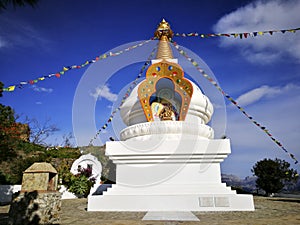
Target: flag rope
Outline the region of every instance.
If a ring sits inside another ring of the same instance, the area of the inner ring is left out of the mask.
[[[188,60],[209,82],[213,85],[234,105],[254,124],[266,133],[271,139],[274,142],[286,153],[294,160],[297,165],[298,161],[293,154],[288,151],[278,140],[274,138],[272,134],[266,129],[266,127],[254,120],[252,116],[248,115],[244,109],[229,95],[218,85],[216,81],[207,74],[204,70],[200,68],[197,62],[193,59],[183,50],[180,47],[177,43],[172,40],[170,41],[174,46],[176,50]],[[48,78],[56,77],[59,78],[67,72],[74,69],[80,69],[97,61],[105,59],[112,56],[117,56],[123,53],[144,45],[155,39],[155,37],[137,44],[120,51],[114,53],[112,52],[106,53],[96,57],[95,59],[89,60],[84,63],[80,65],[75,65],[63,67],[62,70],[56,73],[52,73],[32,80],[19,82],[18,84],[12,85],[2,89],[2,91],[13,92],[16,87],[21,89],[25,85],[31,84],[32,85],[40,81],[42,81]],[[204,34],[194,33],[176,33],[175,36],[188,37],[199,37],[203,38],[216,37],[233,37],[235,38],[240,37],[240,39],[251,37],[255,37],[258,35],[271,34],[279,32],[283,33],[289,32],[294,33],[300,29],[299,27],[294,29],[274,30],[253,32],[233,33]],[[104,128],[105,129],[112,120],[116,112],[120,110],[120,108],[128,97],[132,90],[137,84],[137,80],[141,77],[145,69],[149,64],[157,48],[157,45],[152,51],[148,59],[145,63],[137,77],[132,83],[130,87],[127,91],[122,100],[118,108],[113,111],[107,122],[97,132],[94,138],[91,139],[89,144],[90,146]]]
[[[236,38],[238,37],[241,39],[251,37],[261,36],[265,34],[269,34],[272,35],[275,33],[281,33],[283,34],[287,32],[294,33],[299,30],[300,30],[300,28],[295,28],[293,29],[276,30],[260,31],[249,32],[233,33],[214,33],[204,34],[200,34],[196,32],[186,33],[176,33],[175,36],[182,37],[199,37],[203,38],[220,37],[232,37]]]
[[[177,43],[171,40],[171,42],[177,51],[189,61],[203,76],[205,78],[213,85],[215,86],[217,90],[221,92],[223,96],[224,96],[234,105],[254,124],[258,127],[263,131],[264,131],[267,136],[271,138],[271,140],[275,143],[286,153],[294,160],[295,164],[299,163],[298,162],[298,161],[293,154],[288,151],[282,144],[282,143],[277,140],[273,136],[266,127],[259,123],[242,108],[235,100],[222,89],[214,79],[207,74],[204,70],[200,68],[197,62],[192,58],[182,49],[180,47]]]
[[[129,47],[123,50],[118,51],[116,52],[112,52],[106,53],[96,57],[95,59],[89,60],[88,60],[84,63],[79,65],[65,66],[63,67],[61,71],[40,77],[32,80],[19,82],[18,84],[12,85],[2,89],[2,91],[13,92],[17,88],[23,88],[24,85],[29,85],[27,84],[33,85],[38,82],[41,81],[45,80],[45,79],[54,77],[59,78],[67,72],[71,70],[84,68],[86,66],[94,63],[98,61],[98,60],[102,60],[108,58],[108,57],[117,56],[122,54],[135,48],[140,47],[154,40],[154,38],[152,38],[145,41],[139,43],[135,45]]]
[[[37,78],[32,80],[19,82],[18,84],[8,86],[2,89],[2,91],[9,92],[13,92],[17,88],[21,89],[25,85],[31,84],[32,85],[40,81],[50,78],[54,77],[59,78],[63,75],[70,70],[76,69],[80,69],[99,60],[102,60],[112,56],[117,56],[123,53],[141,46],[155,39],[153,36],[151,39],[144,41],[140,43],[114,53],[111,52],[103,54],[91,60],[87,60],[85,63],[78,65],[64,66],[61,71],[43,76]],[[283,34],[287,32],[296,33],[300,28],[294,28],[292,29],[275,30],[261,31],[248,32],[238,33],[212,33],[208,34],[190,33],[176,33],[175,36],[184,37],[199,37],[203,38],[218,37],[233,37],[235,38],[240,37],[240,39],[251,37],[256,37],[257,35],[261,35],[268,34],[272,35],[279,32]]]
[[[94,137],[90,140],[89,145],[90,146],[92,146],[95,139],[98,137],[102,130],[105,130],[112,121],[115,115],[120,109],[126,100],[129,96],[132,91],[136,86],[138,83],[138,81],[142,76],[145,70],[150,63],[153,58],[158,46],[158,44],[154,47],[149,56],[147,60],[141,68],[139,73],[135,79],[130,85],[130,86],[123,97],[119,106],[115,109],[114,109],[106,123],[99,129]],[[111,136],[110,139],[112,138]]]

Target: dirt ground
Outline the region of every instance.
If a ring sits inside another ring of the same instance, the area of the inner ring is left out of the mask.
[[[212,225],[219,224],[228,224],[232,225],[243,224],[253,224],[278,225],[284,224],[293,225],[300,224],[300,199],[281,198],[254,197],[255,205],[255,212],[192,212],[201,220],[197,222],[177,221],[142,221],[142,219],[146,213],[144,212],[86,212],[87,203],[87,199],[82,199],[62,200],[61,221],[61,225],[140,225],[170,225],[185,224],[189,225],[200,224],[208,224]],[[0,206],[0,224],[2,225],[7,224],[9,205],[7,206]]]

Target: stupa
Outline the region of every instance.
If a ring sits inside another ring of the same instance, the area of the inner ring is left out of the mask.
[[[204,95],[196,84],[184,77],[184,71],[173,56],[170,43],[173,33],[168,23],[164,19],[156,30],[155,35],[159,40],[156,58],[148,68],[145,79],[135,87],[121,109],[121,116],[127,127],[120,132],[120,141],[106,142],[106,154],[116,165],[116,183],[101,195],[88,195],[88,211],[250,211],[254,210],[253,195],[238,194],[224,183],[221,182],[221,175],[220,164],[231,152],[230,139],[214,139],[214,130],[208,125],[213,113],[213,106],[208,97]]]

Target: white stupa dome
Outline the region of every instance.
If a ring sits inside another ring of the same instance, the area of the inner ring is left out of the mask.
[[[176,133],[188,133],[194,135],[202,136],[206,138],[213,138],[214,133],[212,128],[206,125],[210,120],[212,116],[213,112],[213,106],[208,97],[204,95],[200,89],[194,82],[190,81],[193,87],[193,93],[189,107],[186,117],[184,121],[168,121],[148,122],[146,118],[138,97],[138,92],[139,84],[134,88],[131,93],[122,106],[120,110],[121,117],[123,121],[128,127],[121,131],[120,136],[121,140],[126,140],[133,137],[143,136],[151,134],[160,134],[160,132],[164,134],[169,133],[175,134]],[[161,129],[158,128],[163,126],[163,128]]]
[[[205,96],[197,85],[191,81],[194,89],[189,108],[185,121],[191,121],[195,122],[195,118],[200,124],[207,124],[210,120],[213,113],[213,106],[207,96]],[[132,91],[129,97],[127,98],[120,111],[123,122],[128,126],[137,124],[147,122],[147,120],[145,116],[138,97],[138,89],[139,85],[137,85]]]

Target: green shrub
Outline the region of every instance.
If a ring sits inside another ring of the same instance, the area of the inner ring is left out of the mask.
[[[85,169],[82,169],[78,174],[74,175],[71,172],[67,171],[66,171],[62,174],[63,184],[67,187],[68,191],[72,192],[74,194],[79,197],[86,197],[89,195],[91,187],[95,184],[95,180],[94,178],[90,178],[91,174],[91,172],[89,168]]]
[[[77,148],[64,147],[60,148],[54,147],[47,150],[47,154],[49,157],[56,158],[73,158],[75,159],[80,157],[81,155],[80,150]]]
[[[88,186],[89,179],[87,177],[83,176],[72,176],[70,182],[70,184],[69,191],[80,197],[82,196],[83,197],[87,196],[89,192],[89,184]]]

